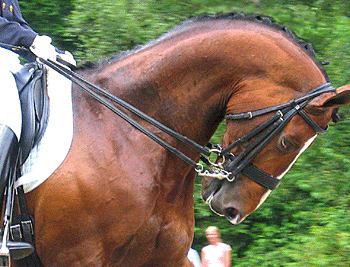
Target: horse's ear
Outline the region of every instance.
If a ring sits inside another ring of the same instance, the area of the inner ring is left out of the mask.
[[[336,89],[336,94],[328,93],[329,94],[324,94],[312,100],[309,104],[310,105],[316,108],[322,109],[331,108],[337,108],[345,106],[349,104],[350,102],[350,84],[339,87],[339,88]]]

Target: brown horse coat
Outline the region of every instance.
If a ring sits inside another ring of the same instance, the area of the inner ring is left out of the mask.
[[[73,144],[66,159],[50,178],[27,196],[29,208],[35,219],[36,250],[44,265],[49,267],[66,266],[118,266],[147,267],[162,266],[173,267],[192,266],[185,257],[192,241],[194,221],[193,206],[193,194],[195,171],[190,167],[77,88],[73,88],[74,126]],[[287,33],[255,21],[224,18],[218,19],[206,19],[186,23],[144,48],[98,69],[91,69],[81,72],[91,81],[128,102],[159,121],[202,145],[207,143],[226,114],[246,111],[287,102],[326,82],[326,77],[318,65]],[[277,138],[261,152],[253,163],[268,173],[278,176],[289,167],[301,148],[316,133],[297,115],[281,134],[289,136],[299,147],[285,154],[276,148]],[[258,207],[268,191],[245,177],[238,177],[233,184],[226,183],[215,198],[214,205],[218,212],[229,204],[241,212],[243,219]],[[347,104],[349,96],[342,101],[330,93],[313,100],[314,105],[309,110],[314,120],[323,128],[328,124],[333,108]],[[264,120],[265,116],[250,122],[228,122],[223,144],[227,144]],[[199,154],[145,123],[140,121],[144,125],[195,160],[199,159]]]

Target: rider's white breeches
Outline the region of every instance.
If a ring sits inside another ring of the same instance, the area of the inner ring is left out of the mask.
[[[22,122],[22,118],[20,102],[18,92],[14,78],[12,73],[16,73],[22,66],[20,63],[18,56],[14,53],[6,49],[0,48],[0,59],[1,57],[0,66],[0,124],[4,124],[11,128],[15,133],[19,140],[21,133]]]

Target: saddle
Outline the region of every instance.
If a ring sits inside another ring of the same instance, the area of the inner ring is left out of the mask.
[[[49,116],[49,99],[47,90],[46,71],[42,64],[35,62],[24,65],[22,69],[14,75],[19,94],[22,112],[22,129],[19,144],[20,149],[19,162],[20,167],[26,161],[32,149],[41,139],[46,129]],[[13,204],[14,208],[12,221],[10,229],[12,241],[21,242],[25,242],[34,245],[34,220],[28,213],[24,196],[23,188],[21,185],[17,190],[17,195]],[[42,265],[36,253],[33,253],[23,259],[19,254],[17,259],[13,259],[17,266],[33,266],[37,267]]]
[[[35,62],[25,64],[20,71],[14,74],[15,79],[19,94],[22,112],[22,130],[19,143],[21,153],[20,158],[20,166],[24,163],[28,157],[31,150],[41,139],[45,131],[48,122],[49,114],[49,100],[46,83],[46,71],[42,64]]]

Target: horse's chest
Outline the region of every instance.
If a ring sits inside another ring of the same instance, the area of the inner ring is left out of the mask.
[[[186,257],[187,251],[190,245],[192,238],[192,224],[185,225],[183,219],[179,220],[175,218],[171,222],[167,222],[167,218],[162,218],[154,215],[142,226],[136,234],[132,236],[119,252],[125,255],[123,266],[167,266],[169,267],[174,266],[178,267],[183,265]]]

